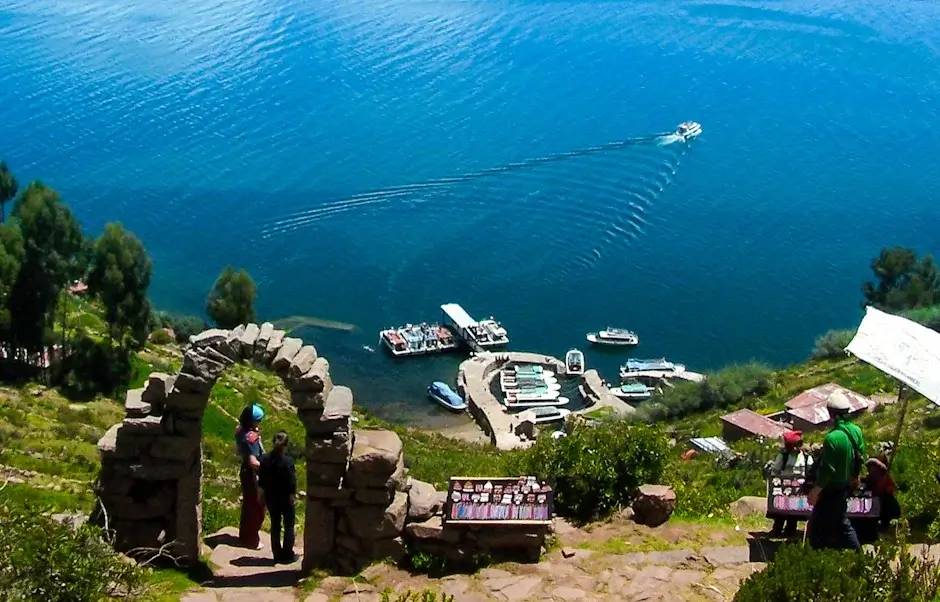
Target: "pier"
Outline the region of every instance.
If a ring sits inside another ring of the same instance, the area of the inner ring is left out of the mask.
[[[621,380],[644,378],[658,380],[668,383],[672,378],[698,383],[703,382],[706,377],[702,374],[686,370],[678,371],[661,371],[653,370],[633,371],[621,370],[620,374]]]
[[[572,414],[587,414],[608,406],[619,415],[629,415],[636,412],[635,408],[611,393],[596,370],[592,369],[585,372],[582,378],[582,383],[579,387],[579,392],[589,405],[581,410],[577,410]]]
[[[443,315],[442,322],[444,326],[449,327],[473,352],[482,352],[506,346],[509,342],[507,331],[498,322],[491,318],[477,322],[458,303],[448,303],[441,306]]]

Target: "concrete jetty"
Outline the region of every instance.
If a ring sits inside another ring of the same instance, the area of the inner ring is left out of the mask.
[[[496,447],[503,451],[525,448],[531,445],[531,441],[524,441],[515,432],[520,420],[506,412],[502,404],[491,392],[491,382],[498,376],[500,369],[513,364],[535,364],[551,370],[560,376],[565,376],[565,363],[556,358],[542,354],[519,352],[482,352],[461,363],[458,372],[457,383],[458,391],[466,400],[471,414]]]
[[[636,409],[610,392],[596,370],[590,369],[584,373],[579,390],[584,398],[590,405],[571,414],[586,414],[608,406],[619,415],[626,416],[636,413]]]

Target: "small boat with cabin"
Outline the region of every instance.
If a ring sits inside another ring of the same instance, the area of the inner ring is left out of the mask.
[[[549,400],[516,400],[510,401],[508,398],[503,400],[503,405],[508,409],[521,409],[539,407],[550,407],[567,405],[569,403],[570,399],[566,397],[560,396],[555,399]]]
[[[534,364],[516,364],[504,370],[517,374],[528,374],[549,376],[553,376],[556,374],[552,371],[544,368],[540,365]]]
[[[649,399],[652,395],[652,388],[642,383],[636,382],[632,382],[623,384],[619,386],[609,388],[610,393],[621,399],[630,400],[640,400]]]
[[[572,376],[577,375],[583,375],[585,370],[584,355],[579,349],[571,349],[566,353],[565,360],[567,374]]]
[[[511,372],[501,371],[500,376],[501,381],[520,382],[533,382],[550,384],[554,384],[558,382],[558,378],[551,374],[547,375],[527,374],[524,373],[518,374]]]
[[[586,336],[587,340],[594,344],[621,346],[635,346],[639,344],[639,339],[635,332],[625,329],[608,327],[596,333],[591,333]]]
[[[551,384],[537,383],[529,383],[525,382],[519,383],[514,383],[500,382],[501,389],[504,393],[527,392],[536,392],[540,391],[547,392],[557,392],[561,390],[561,385],[556,383]]]
[[[678,136],[687,142],[696,137],[702,133],[702,125],[693,121],[687,121],[679,124],[675,133]]]
[[[427,388],[428,395],[435,401],[448,410],[457,411],[462,411],[467,409],[467,404],[450,386],[442,382],[436,381],[431,383]]]
[[[571,414],[570,410],[564,408],[550,407],[537,407],[527,410],[531,412],[535,415],[534,422],[537,424],[547,423],[563,421]]]
[[[543,389],[537,389],[535,390],[516,390],[505,392],[506,396],[506,403],[510,404],[517,401],[550,401],[557,400],[560,396],[560,391],[551,391]]]
[[[658,359],[628,359],[625,364],[621,367],[621,374],[627,373],[648,372],[675,373],[680,373],[685,371],[685,366],[681,364],[677,364],[668,361],[663,357]]]

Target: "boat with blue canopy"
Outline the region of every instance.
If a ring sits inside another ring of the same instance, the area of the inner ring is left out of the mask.
[[[450,386],[443,382],[435,381],[428,386],[427,391],[429,396],[435,401],[447,409],[454,411],[462,411],[467,409],[467,404]]]

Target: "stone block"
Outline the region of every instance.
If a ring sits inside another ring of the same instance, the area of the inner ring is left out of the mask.
[[[241,338],[245,331],[245,325],[240,325],[231,331],[225,342],[232,350],[236,358],[241,358]]]
[[[227,364],[210,359],[204,350],[190,350],[185,353],[183,359],[181,373],[187,373],[208,381],[214,381],[225,371]],[[176,386],[179,387],[179,381]]]
[[[155,372],[150,374],[142,396],[143,401],[153,404],[158,402],[162,405],[168,395],[172,391],[176,379],[176,375],[171,375],[159,372]]]
[[[349,432],[351,427],[351,420],[349,416],[330,418],[324,410],[299,410],[298,416],[305,428],[309,436],[328,436],[333,433],[338,433]]]
[[[147,462],[140,462],[124,465],[117,465],[116,468],[118,472],[132,478],[146,480],[159,481],[180,479],[187,474],[193,465],[182,462],[152,460]]]
[[[189,340],[191,345],[195,348],[199,349],[200,348],[213,345],[219,342],[224,342],[230,334],[230,331],[221,329],[210,329],[198,334],[190,336]]]
[[[141,434],[157,436],[163,433],[163,430],[161,418],[156,416],[146,416],[138,418],[125,418],[122,422],[123,425],[122,434],[126,435],[133,434]]]
[[[111,427],[99,440],[97,446],[102,461],[115,459],[132,458],[140,455],[143,449],[151,443],[151,437],[142,437],[136,434],[123,432],[124,426],[122,422]]]
[[[184,412],[201,414],[204,410],[209,398],[209,392],[185,392],[175,388],[168,396],[164,403],[165,410],[171,412],[178,410]],[[189,376],[181,374],[180,376]]]
[[[377,540],[372,543],[371,555],[373,559],[380,560],[388,560],[397,565],[401,563],[404,558],[405,552],[404,542],[402,536],[389,539],[383,539]]]
[[[141,418],[150,415],[151,409],[151,404],[143,401],[142,397],[145,390],[144,388],[128,390],[125,397],[125,415],[130,418]]]
[[[329,362],[324,357],[317,357],[309,369],[297,378],[292,378],[287,381],[288,388],[292,391],[301,391],[315,393],[323,393],[324,397],[329,394],[333,384],[330,374],[330,369]]]
[[[239,338],[240,353],[241,357],[246,359],[251,357],[253,354],[255,344],[260,333],[260,329],[258,325],[253,323],[245,324],[244,330]]]
[[[405,519],[407,515],[407,495],[398,491],[390,505],[386,508],[375,506],[353,506],[346,509],[345,514],[350,532],[358,539],[366,541],[400,536],[405,526]]]
[[[187,437],[167,435],[155,440],[149,450],[149,455],[154,458],[178,461],[191,461],[195,456],[199,449],[200,439],[195,437]]]
[[[109,500],[106,504],[106,508],[109,514],[109,520],[146,520],[172,516],[174,510],[175,494],[175,487],[165,486],[156,490],[153,494],[141,499],[135,499],[129,496],[119,499]]]
[[[531,548],[539,549],[545,541],[545,535],[535,530],[518,529],[508,525],[497,528],[488,527],[475,533],[474,539],[477,545],[487,550]],[[445,531],[454,529],[448,529],[445,525]]]
[[[298,379],[311,369],[318,356],[315,346],[309,345],[304,345],[291,360],[287,372],[287,376],[291,379]]]
[[[259,333],[255,342],[252,356],[257,359],[261,359],[265,351],[267,345],[271,338],[271,336],[275,329],[273,324],[269,322],[265,322],[259,326]]]
[[[205,357],[223,366],[223,368],[232,366],[238,359],[229,356],[213,347],[206,347],[199,351],[205,356]]]
[[[279,373],[286,373],[291,365],[291,362],[303,346],[303,341],[297,338],[285,337],[283,342],[274,359],[271,364],[272,369]]]
[[[201,438],[202,434],[202,422],[201,418],[193,418],[177,415],[165,415],[165,429],[168,433],[182,437],[197,438]]]
[[[357,430],[346,478],[347,483],[353,487],[384,487],[395,473],[403,468],[402,445],[400,438],[393,432],[385,430]]]
[[[326,397],[328,393],[320,392],[291,390],[290,393],[291,404],[300,411],[307,410],[321,411],[325,405]]]
[[[408,490],[409,502],[409,508],[408,517],[409,521],[422,522],[429,519],[434,515],[440,513],[443,507],[443,502],[446,492],[438,492],[432,485],[425,482],[414,479],[410,479],[410,489]]]
[[[307,462],[307,482],[308,484],[338,487],[342,482],[346,469],[345,464],[329,464],[313,462]]]
[[[140,548],[157,549],[167,542],[168,524],[166,520],[157,519],[144,521],[140,520],[130,520],[114,521],[110,526],[115,530],[114,548],[120,552],[126,552]]]
[[[439,541],[449,543],[458,543],[462,538],[462,533],[460,530],[450,529],[445,530],[441,516],[433,516],[426,521],[420,522],[408,523],[405,529],[406,536],[412,539],[424,541]]]
[[[313,485],[308,483],[307,490],[307,495],[308,499],[323,500],[347,500],[352,498],[354,490],[350,489],[331,486]]]
[[[307,437],[305,454],[308,462],[313,462],[331,464],[342,464],[345,466],[349,460],[351,450],[350,437],[349,433],[335,433],[331,436],[327,437]]]
[[[329,557],[334,547],[335,535],[335,523],[336,519],[335,510],[328,505],[328,503],[315,501],[308,501],[306,505],[304,527],[304,566],[307,566],[308,560],[314,562],[314,566],[318,566]]]
[[[365,505],[374,505],[386,507],[392,502],[395,494],[394,489],[382,488],[356,488],[354,498],[359,503]]]
[[[264,363],[269,365],[273,362],[283,343],[286,333],[280,329],[273,331],[264,351],[262,359]]]
[[[670,487],[662,485],[653,485],[645,484],[640,486],[632,505],[634,513],[634,521],[640,524],[652,527],[658,526],[666,522],[670,517],[676,506],[676,494]]]
[[[209,379],[184,372],[180,372],[177,376],[174,385],[174,390],[186,393],[195,393],[201,395],[208,396],[214,384],[214,379]]]

